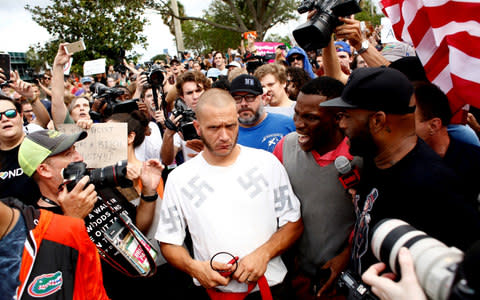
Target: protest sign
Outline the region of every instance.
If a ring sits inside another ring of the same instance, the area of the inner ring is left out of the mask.
[[[76,149],[82,156],[88,168],[99,168],[115,164],[119,161],[127,159],[127,123],[96,123],[88,131],[88,137],[76,143],[75,144]],[[64,133],[71,134],[81,131],[81,128],[74,124],[60,124],[58,127],[59,131]]]
[[[380,32],[381,38],[381,43],[385,44],[388,43],[394,42],[398,42],[398,41],[395,36],[392,26],[392,24],[389,18],[383,17],[385,18],[381,18],[381,34]]]
[[[83,71],[83,75],[85,76],[98,74],[105,73],[106,60],[105,58],[101,58],[101,59],[92,60],[90,61],[86,61],[84,64]]]

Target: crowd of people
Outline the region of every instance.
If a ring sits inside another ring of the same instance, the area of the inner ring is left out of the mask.
[[[60,44],[53,65],[34,84],[23,81],[15,70],[7,82],[4,70],[0,70],[0,267],[0,299],[27,299],[48,296],[52,299],[113,299],[144,298],[189,299],[340,299],[353,299],[353,290],[339,289],[338,280],[347,269],[370,286],[380,299],[427,299],[414,274],[412,257],[406,248],[400,251],[401,280],[396,282],[374,255],[369,238],[376,225],[386,218],[400,219],[444,243],[466,252],[480,238],[479,187],[476,183],[476,171],[480,164],[480,127],[473,112],[465,116],[465,124],[449,124],[452,117],[447,97],[438,87],[428,81],[413,48],[403,43],[381,44],[375,31],[363,32],[359,20],[340,18],[343,23],[335,28],[335,37],[324,49],[309,51],[296,47],[279,46],[271,62],[258,55],[251,40],[246,49],[211,52],[193,57],[191,52],[142,65],[130,63],[107,67],[104,73],[93,76],[64,75],[64,66],[72,56],[65,51],[65,44]],[[117,137],[127,142],[126,166],[121,174],[129,187],[117,187],[117,182],[100,186],[91,173],[80,173],[79,179],[64,178],[64,169],[86,167],[74,143],[86,138],[93,125],[106,122],[127,123],[127,135]],[[360,175],[359,183],[346,187],[340,178],[336,159],[344,157]],[[83,130],[75,134],[58,132],[61,124],[75,124]]]

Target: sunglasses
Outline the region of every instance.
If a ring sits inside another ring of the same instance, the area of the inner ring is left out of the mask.
[[[291,62],[295,60],[299,61],[303,61],[303,57],[301,56],[292,56],[290,57],[289,57],[288,61]]]
[[[246,102],[251,102],[255,101],[256,97],[255,95],[247,94],[248,95],[240,96],[242,95],[237,95],[233,96],[234,99],[237,104],[240,104],[244,98]]]
[[[17,111],[14,109],[10,109],[3,112],[0,112],[0,121],[2,118],[4,114],[7,118],[12,119],[10,118],[15,118],[17,115]]]

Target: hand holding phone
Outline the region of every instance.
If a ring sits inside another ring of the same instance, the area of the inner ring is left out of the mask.
[[[81,40],[71,43],[65,45],[64,47],[67,54],[72,54],[81,51],[85,50],[86,48],[84,43],[83,40]]]

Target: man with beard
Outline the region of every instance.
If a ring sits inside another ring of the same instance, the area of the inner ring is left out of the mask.
[[[410,104],[414,88],[405,75],[394,69],[381,68],[362,68],[353,71],[341,97],[321,103],[323,107],[338,107],[346,109],[340,116],[340,126],[350,141],[350,154],[364,157],[362,181],[354,198],[354,203],[357,215],[353,240],[352,268],[359,275],[375,261],[369,246],[368,235],[379,221],[385,218],[397,218],[405,221],[420,230],[450,246],[465,250],[480,238],[480,219],[476,210],[466,201],[459,181],[453,171],[444,165],[440,157],[422,140],[415,135],[414,106]]]
[[[295,129],[292,119],[286,116],[278,114],[265,112],[262,97],[262,87],[258,79],[253,76],[244,74],[235,78],[231,83],[230,92],[236,102],[238,115],[238,120],[240,124],[239,131],[239,138],[238,143],[242,145],[254,148],[267,150],[271,153],[274,149],[276,144],[287,134],[291,132]]]
[[[295,194],[299,197],[305,229],[293,253],[296,263],[292,270],[292,285],[296,292],[296,299],[316,299],[327,292],[336,278],[346,267],[349,261],[351,247],[348,239],[353,227],[355,220],[354,208],[350,196],[340,182],[339,175],[334,163],[339,156],[344,156],[356,165],[361,163],[360,158],[351,156],[348,151],[347,139],[339,128],[336,116],[338,109],[320,107],[319,104],[329,99],[340,96],[344,86],[341,82],[329,77],[323,76],[315,79],[305,84],[300,91],[295,109],[294,119],[296,131],[287,135],[277,144],[274,153],[285,166]]]
[[[270,285],[274,299],[292,299],[286,291],[282,282],[287,270],[279,255],[295,242],[303,230],[303,224],[300,215],[300,204],[292,189],[284,168],[273,155],[265,151],[237,145],[238,127],[237,107],[234,100],[225,90],[211,89],[202,94],[196,108],[197,119],[193,123],[205,146],[200,154],[178,167],[169,175],[161,209],[161,219],[155,236],[161,243],[162,252],[169,263],[192,276],[196,284],[206,288],[212,299],[221,299],[229,293],[245,292],[248,284],[253,288],[258,280],[263,291]],[[194,253],[194,259],[182,245],[186,234],[187,226],[192,237]],[[260,299],[256,287],[246,299]],[[221,252],[226,254],[217,256]]]

